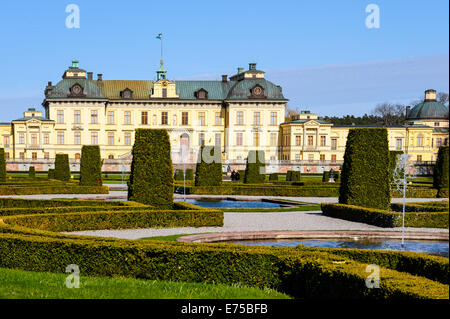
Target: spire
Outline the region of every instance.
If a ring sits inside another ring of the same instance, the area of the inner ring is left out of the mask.
[[[159,70],[155,73],[157,73],[157,79],[158,81],[166,78],[166,72],[168,72],[164,69],[163,64],[163,59],[161,56],[160,62],[160,66]]]

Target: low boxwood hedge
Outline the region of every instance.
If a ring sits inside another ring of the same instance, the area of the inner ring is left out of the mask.
[[[265,196],[281,196],[304,197],[334,197],[338,196],[339,187],[297,187],[266,185],[268,186],[246,185],[226,185],[228,186],[212,187],[200,187],[194,186],[190,187],[186,187],[189,194],[196,194],[203,195],[207,194],[214,195],[242,195]]]
[[[360,250],[280,247],[261,247],[225,244],[207,244],[203,245],[177,242],[147,241],[135,241],[107,238],[97,238],[67,235],[43,229],[57,230],[77,227],[82,230],[101,223],[106,226],[130,228],[149,221],[160,222],[169,217],[160,210],[152,210],[139,217],[140,212],[91,212],[67,214],[19,215],[0,218],[0,267],[15,268],[34,271],[64,272],[68,264],[78,264],[83,275],[106,276],[122,276],[156,280],[237,284],[273,288],[299,298],[393,298],[448,299],[449,290],[448,281],[448,259],[415,253],[370,251]],[[366,287],[366,267],[369,262],[380,266],[380,289],[370,289]],[[182,202],[175,202],[173,207],[179,216],[193,216],[197,214],[206,214],[211,210]],[[16,204],[38,207],[36,199],[32,202],[16,202]],[[82,201],[72,201],[78,204]]]
[[[255,247],[221,244],[213,244],[203,245],[152,241],[142,242],[119,240],[60,238],[9,233],[0,233],[0,267],[39,271],[64,272],[67,264],[77,264],[84,275],[105,276],[122,276],[156,280],[242,284],[259,287],[270,287],[298,298],[391,298],[448,299],[449,286],[436,281],[380,266],[380,289],[366,288],[367,264],[319,250],[304,251],[293,248],[274,247]]]
[[[85,230],[119,229],[130,228],[134,229],[141,228],[182,227],[223,226],[223,212],[218,210],[161,210],[151,209],[135,211],[122,209],[118,211],[101,211],[75,212],[62,214],[58,213],[44,214],[36,214],[9,216],[2,217],[4,223],[15,226],[19,226],[59,232],[65,232]]]
[[[402,213],[398,212],[391,212],[383,210],[343,204],[321,203],[322,213],[326,216],[364,223],[381,227],[402,227]],[[410,227],[449,228],[449,216],[448,212],[407,212],[405,215],[405,226]]]
[[[115,201],[93,200],[84,200],[62,199],[34,199],[12,198],[0,198],[0,208],[43,208],[56,207],[79,206],[146,206],[140,203],[129,201]]]
[[[109,194],[109,187],[105,186],[13,186],[0,186],[0,195],[24,195],[47,194]]]

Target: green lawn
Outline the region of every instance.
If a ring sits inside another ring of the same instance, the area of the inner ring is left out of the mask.
[[[189,283],[163,281],[143,280],[119,277],[112,278],[80,276],[80,288],[67,288],[65,284],[66,278],[69,274],[61,273],[62,274],[16,270],[0,268],[0,299],[7,299],[125,299],[241,299],[286,299],[291,297],[270,289],[260,289],[247,287],[231,286],[221,284]]]

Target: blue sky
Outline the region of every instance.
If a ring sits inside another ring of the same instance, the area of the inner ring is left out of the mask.
[[[371,111],[377,103],[386,101],[407,103],[422,96],[424,90],[430,88],[448,92],[449,26],[448,1],[431,0],[425,1],[353,1],[348,0],[336,1],[247,1],[243,0],[211,1],[105,1],[10,1],[2,3],[0,14],[0,26],[2,42],[0,53],[1,69],[4,74],[0,79],[0,121],[6,122],[19,117],[27,107],[40,107],[47,81],[57,82],[73,58],[80,59],[80,67],[95,73],[103,73],[104,79],[153,79],[159,66],[160,42],[154,37],[162,31],[164,37],[165,65],[170,79],[219,79],[221,74],[233,75],[238,67],[247,67],[249,62],[256,62],[259,69],[265,70],[267,79],[281,86],[290,106],[313,111],[323,115],[363,114]],[[366,16],[365,8],[372,2],[380,7],[380,29],[368,29],[365,24]],[[67,14],[64,9],[72,2],[80,7],[80,29],[68,29],[65,25]]]

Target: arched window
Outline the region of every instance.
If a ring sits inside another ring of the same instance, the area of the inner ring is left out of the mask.
[[[108,159],[114,159],[114,155],[110,154],[109,156],[108,154]]]

